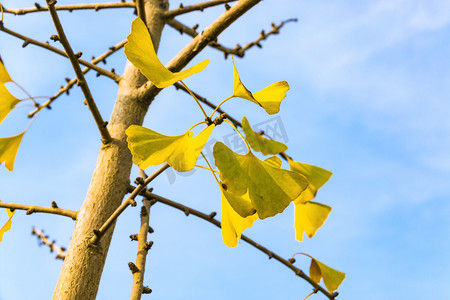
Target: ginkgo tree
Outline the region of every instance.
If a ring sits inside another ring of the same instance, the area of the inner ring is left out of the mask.
[[[163,0],[141,0],[91,5],[93,9],[128,7],[135,8],[138,16],[130,25],[130,33],[125,41],[111,51],[108,55],[124,46],[124,53],[130,63],[122,76],[98,67],[99,58],[91,63],[81,60],[81,53],[74,53],[66,36],[58,16],[58,10],[90,9],[89,4],[58,6],[55,0],[46,0],[47,6],[36,4],[34,8],[22,10],[2,8],[1,31],[19,38],[24,37],[7,28],[3,13],[22,14],[49,10],[57,32],[51,39],[60,42],[65,51],[26,37],[25,41],[65,56],[71,61],[76,77],[69,88],[76,83],[81,89],[102,137],[102,144],[97,164],[86,199],[78,211],[69,211],[56,207],[39,207],[27,204],[0,203],[6,211],[0,232],[0,241],[14,225],[15,210],[25,210],[30,214],[34,212],[52,213],[70,217],[77,222],[54,295],[54,299],[95,299],[102,270],[116,220],[128,206],[137,206],[136,197],[143,196],[140,233],[131,239],[138,240],[139,246],[136,262],[128,264],[133,276],[133,288],[131,299],[140,299],[142,294],[152,292],[144,283],[145,257],[153,242],[147,242],[149,208],[156,202],[164,203],[197,216],[221,228],[223,243],[229,247],[236,247],[243,240],[289,267],[314,287],[313,293],[321,292],[331,300],[338,295],[336,291],[346,275],[330,267],[308,254],[300,253],[311,259],[309,277],[294,265],[295,259],[286,260],[242,234],[258,219],[263,220],[284,212],[290,204],[294,202],[296,239],[301,242],[305,233],[311,239],[326,220],[331,210],[330,206],[314,201],[318,190],[332,177],[330,171],[306,163],[294,161],[287,153],[288,146],[254,130],[245,116],[240,123],[222,110],[222,105],[229,101],[249,101],[270,115],[280,112],[280,104],[287,96],[289,85],[286,81],[278,81],[256,92],[249,91],[241,79],[232,56],[233,79],[232,94],[215,105],[203,100],[182,81],[201,72],[207,72],[208,59],[189,68],[183,69],[206,45],[222,49],[226,55],[244,56],[242,48],[223,50],[215,40],[219,34],[260,0],[241,0],[230,7],[231,0],[214,0],[168,11],[168,2]],[[168,168],[181,172],[187,172],[197,168],[208,169],[217,184],[217,201],[221,207],[221,221],[215,220],[215,215],[206,215],[184,205],[154,194],[145,187]],[[148,107],[159,91],[174,84],[191,95],[204,117],[190,127],[179,129],[179,135],[171,136],[141,126]],[[184,29],[173,17],[192,11],[199,10],[225,3],[225,13],[194,38],[176,57],[164,66],[156,54],[162,29],[165,24]],[[22,89],[11,77],[0,59],[0,124],[21,101],[30,101],[35,109],[29,116],[33,118],[25,130],[18,128],[15,135],[0,138],[0,161],[8,171],[13,171],[18,150],[25,133],[42,109],[49,106],[57,97],[50,97],[46,103],[40,103],[27,92],[27,98],[18,99],[8,90],[7,83],[15,84]],[[119,83],[119,92],[109,123],[104,121],[97,108],[84,75],[90,68]],[[218,126],[230,126],[241,138],[247,149],[247,154],[238,154],[222,142],[216,142],[213,147],[214,164],[202,152]],[[131,161],[140,168],[141,176],[136,181],[136,186],[129,186]],[[151,166],[160,166],[156,172],[148,176],[144,171]],[[208,116],[201,102],[210,106],[214,110]],[[290,169],[283,168],[282,159],[286,160]],[[199,156],[205,160],[205,166],[199,163]],[[270,35],[263,32],[261,40]],[[80,65],[86,65],[86,69],[82,71]],[[326,288],[319,285],[322,279]]]

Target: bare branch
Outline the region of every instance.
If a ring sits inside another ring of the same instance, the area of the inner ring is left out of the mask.
[[[134,2],[120,2],[116,3],[104,3],[90,4],[68,5],[64,5],[56,7],[56,10],[63,10],[71,12],[75,10],[93,10],[97,11],[102,9],[123,8],[135,8]],[[38,12],[47,11],[49,7],[43,7],[37,4],[36,4],[34,8],[10,9],[4,8],[4,12],[16,15],[21,15]]]
[[[60,96],[65,93],[69,94],[69,90],[77,83],[77,77],[68,81],[67,85],[65,87],[61,87],[58,93],[53,96],[47,101],[28,114],[29,119],[35,115],[35,114],[44,108],[50,108],[50,105]],[[107,61],[105,59],[122,48],[126,44],[127,40],[125,40],[109,48],[109,50],[97,58],[93,59],[92,62],[93,64],[97,64],[103,61],[103,62]],[[84,68],[81,73],[85,74],[91,70],[93,70],[89,67]]]
[[[58,34],[58,38],[61,43],[66,51],[69,59],[76,74],[77,78],[77,83],[80,87],[85,97],[88,106],[93,116],[102,137],[102,143],[107,144],[111,142],[111,137],[109,132],[106,126],[107,124],[103,119],[95,103],[86,80],[78,62],[78,57],[76,57],[67,39],[61,24],[55,8],[56,0],[46,0],[53,21]]]
[[[300,277],[306,281],[310,284],[316,289],[322,292],[326,296],[330,299],[335,299],[338,295],[337,291],[331,294],[324,288],[315,282],[307,275],[300,269],[294,266],[290,261],[283,258],[274,252],[270,250],[242,234],[241,239],[262,252],[268,255],[269,259],[274,259],[278,261],[293,271],[296,275]],[[209,215],[172,200],[165,198],[151,192],[143,191],[140,195],[156,200],[156,201],[172,207],[184,212],[187,216],[191,214],[208,222],[214,225],[219,228],[221,228],[221,223],[215,219],[214,220],[215,212],[209,214]],[[137,189],[130,185],[129,190],[130,191]]]
[[[13,31],[5,27],[4,27],[3,23],[0,23],[0,30],[8,34],[20,39],[24,41],[22,47],[26,47],[29,44],[33,44],[40,47],[48,50],[60,55],[68,58],[67,54],[63,51],[59,49],[48,44],[48,42],[44,43],[38,41]],[[100,74],[108,77],[112,79],[116,82],[120,82],[121,76],[93,64],[81,59],[77,59],[79,63],[92,69],[96,71]]]
[[[77,216],[77,212],[56,207],[45,207],[30,205],[19,204],[9,203],[5,203],[1,202],[0,204],[0,208],[6,208],[14,210],[23,210],[27,211],[27,215],[29,215],[33,213],[46,213],[64,216],[72,218],[74,220],[76,220]]]
[[[180,6],[179,8],[175,9],[165,12],[164,16],[167,18],[172,18],[177,16],[180,15],[194,11],[202,11],[206,8],[207,8],[227,3],[237,1],[235,0],[211,0],[213,1],[209,1],[192,5],[187,6],[185,7],[181,5]]]
[[[147,254],[149,250],[153,244],[153,242],[147,242],[147,236],[149,232],[150,226],[149,227],[150,210],[152,203],[151,199],[144,196],[143,203],[140,216],[141,222],[140,230],[137,236],[138,244],[138,251],[135,266],[141,271],[133,273],[133,280],[132,291],[131,295],[130,300],[140,300],[144,289],[144,277],[146,261]],[[146,178],[145,172],[140,168],[140,175],[142,178]]]
[[[145,179],[139,178],[136,180],[139,184],[126,200],[120,205],[98,230],[94,230],[94,236],[90,239],[90,243],[97,244],[101,238],[116,220],[120,215],[129,205],[136,206],[136,202],[134,199],[144,190],[147,185],[170,166],[166,163],[157,170],[157,171],[150,176]]]
[[[211,42],[209,46],[223,52],[226,59],[230,55],[235,55],[239,57],[244,57],[246,51],[255,46],[262,48],[260,42],[266,39],[271,35],[278,34],[280,29],[287,23],[292,22],[297,22],[297,19],[290,19],[283,21],[278,25],[272,24],[272,30],[266,33],[263,29],[258,37],[255,41],[248,43],[242,48],[239,44],[234,48],[228,48],[223,46],[215,41]],[[187,26],[176,20],[171,19],[167,21],[167,24],[177,30],[182,34],[185,33],[192,37],[196,37],[199,33],[197,32],[195,28],[191,28]]]
[[[66,255],[66,249],[67,248],[58,246],[54,243],[56,242],[55,240],[51,241],[49,240],[49,236],[44,235],[43,231],[35,228],[33,226],[32,231],[32,235],[36,235],[37,238],[41,246],[42,245],[47,245],[50,249],[51,254],[55,251],[57,255],[56,256],[55,258],[58,259],[64,260]]]

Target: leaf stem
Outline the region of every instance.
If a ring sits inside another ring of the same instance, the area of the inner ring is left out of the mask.
[[[245,143],[247,147],[249,152],[251,152],[250,146],[249,145],[247,141],[239,131],[234,125],[232,122],[226,119],[223,120],[230,124],[233,128],[240,136]]]
[[[234,97],[233,95],[231,96],[230,96],[225,99],[218,104],[211,114],[209,118],[212,119],[213,116],[215,112],[219,109],[221,105],[225,103],[227,101]]]
[[[185,83],[181,80],[180,81],[182,84],[193,98],[194,98],[196,102],[202,111],[202,112],[204,115],[206,120],[210,120],[210,119],[206,113],[204,109],[197,98],[195,96],[190,90]]]
[[[213,169],[203,166],[199,165],[195,165],[195,167],[197,167],[207,170],[217,173],[219,173],[219,172]]]
[[[197,126],[203,124],[203,123],[208,124],[208,123],[207,121],[203,121],[198,123],[197,123],[190,127],[186,132],[187,133]]]
[[[35,97],[33,97],[27,92],[25,88],[24,88],[16,82],[14,80],[13,83],[26,94],[29,98],[25,99],[22,100],[30,100],[30,99],[35,103],[33,104],[37,105],[39,104],[35,101]]]
[[[213,170],[208,160],[204,154],[203,153],[202,151],[201,154],[205,160],[208,165],[210,169],[209,169],[212,173],[215,179],[219,186],[221,186],[220,182],[217,178],[214,171]]]

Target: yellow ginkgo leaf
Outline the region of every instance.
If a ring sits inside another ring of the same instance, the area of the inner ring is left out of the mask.
[[[130,126],[126,131],[128,146],[132,154],[134,163],[144,169],[152,165],[158,165],[167,162],[171,167],[180,172],[190,171],[194,168],[199,155],[206,143],[215,125],[213,123],[193,138],[193,132],[190,130],[184,134],[176,136],[166,136],[144,127],[135,125]]]
[[[252,226],[254,221],[258,219],[257,213],[244,218],[239,215],[231,206],[224,195],[222,190],[221,208],[222,214],[221,229],[222,227],[222,237],[225,244],[229,247],[234,247],[237,245],[237,241],[241,242],[240,241],[241,236],[244,230]]]
[[[10,210],[11,209],[6,209],[7,214],[9,219],[8,220],[0,229],[0,241],[1,243],[4,233],[10,230],[11,228],[11,224],[12,224],[11,220],[15,212]]]
[[[10,112],[20,101],[9,92],[3,83],[0,82],[0,123],[3,121]],[[0,73],[1,71],[1,65],[0,67]]]
[[[0,138],[0,164],[4,162],[5,163],[5,167],[11,172],[14,168],[14,164],[16,155],[22,139],[25,132],[22,133],[15,136]]]
[[[142,72],[144,76],[159,88],[164,88],[169,86],[194,74],[201,72],[206,67],[209,62],[208,59],[184,71],[174,73],[168,70],[160,61],[157,56],[148,30],[144,23],[140,18],[136,18],[132,23],[130,36],[129,34],[127,38],[128,42],[125,46],[125,53],[129,61]]]
[[[235,153],[221,142],[217,142],[214,146],[213,151],[216,166],[219,168],[221,177],[229,192],[241,196],[248,193],[250,199],[258,214],[259,218],[264,219],[275,215],[282,212],[285,208],[305,190],[308,184],[307,179],[302,175],[298,173],[282,169],[274,164],[274,160],[269,162],[259,160],[250,150],[246,155],[240,155]]]
[[[295,222],[294,222],[296,233],[296,238],[299,242],[303,240],[303,232],[305,232],[308,237],[311,238],[315,235],[316,231],[321,227],[327,218],[332,208],[329,206],[319,203],[309,201],[305,203],[295,203]]]
[[[13,82],[13,81],[10,76],[5,67],[1,58],[0,56],[0,83]]]
[[[310,277],[314,282],[319,283],[322,277],[327,290],[331,293],[338,289],[338,288],[345,278],[345,273],[341,272],[329,267],[307,254],[300,253],[307,256],[312,259],[309,272]]]
[[[242,127],[246,137],[246,139],[253,150],[260,152],[264,155],[274,154],[278,154],[286,151],[289,148],[284,144],[277,141],[268,139],[259,134],[254,132],[245,116],[244,115],[242,122]]]
[[[304,163],[296,162],[289,159],[288,161],[290,166],[291,170],[300,174],[301,174],[307,178],[309,183],[307,190],[298,197],[295,201],[295,203],[304,203],[311,200],[315,198],[317,192],[329,179],[332,175],[332,172],[329,171],[316,166]]]
[[[234,90],[233,97],[239,97],[248,100],[257,104],[264,108],[265,111],[270,114],[274,114],[279,112],[280,108],[281,101],[286,97],[286,93],[289,89],[289,84],[285,81],[280,81],[273,84],[256,93],[251,93],[244,85],[241,81],[233,59],[234,73]]]
[[[226,198],[233,209],[236,212],[243,218],[247,217],[256,213],[256,210],[251,201],[249,197],[248,190],[246,194],[240,196],[232,193],[225,189],[226,185],[222,183],[222,188],[221,186],[222,194],[225,198]]]

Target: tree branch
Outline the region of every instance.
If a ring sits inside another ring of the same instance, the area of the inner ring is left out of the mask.
[[[117,3],[104,3],[90,4],[68,5],[64,5],[56,7],[56,10],[65,10],[71,12],[75,10],[93,10],[97,11],[102,9],[123,8],[135,8],[135,4],[132,2],[119,2]],[[16,15],[22,15],[36,12],[47,11],[49,7],[43,7],[36,3],[34,8],[12,9],[8,9],[3,7],[5,13],[8,13]]]
[[[105,233],[111,226],[125,209],[130,205],[132,206],[136,206],[136,201],[134,200],[145,188],[150,182],[158,176],[165,170],[170,166],[166,163],[158,169],[155,173],[148,177],[144,181],[142,178],[136,179],[139,184],[131,193],[129,197],[120,205],[98,230],[94,230],[94,236],[90,239],[90,243],[97,244]]]
[[[58,34],[58,37],[65,50],[75,72],[77,77],[77,83],[80,87],[85,97],[88,106],[93,116],[102,137],[102,143],[107,144],[111,142],[111,137],[109,132],[106,126],[107,124],[103,119],[95,103],[86,80],[78,62],[78,55],[76,57],[68,41],[61,24],[55,7],[56,0],[46,0],[53,21]]]
[[[164,16],[167,18],[171,18],[187,13],[194,11],[202,11],[206,8],[207,8],[236,1],[237,0],[213,0],[205,2],[187,6],[185,7],[181,4],[179,8],[175,9],[165,12]]]
[[[330,299],[335,299],[338,295],[337,291],[331,294],[324,288],[315,282],[307,275],[300,269],[296,267],[289,261],[283,258],[277,254],[242,234],[241,239],[262,252],[268,255],[269,259],[274,259],[278,261],[293,271],[295,274],[303,279],[313,286],[315,290],[316,289],[322,292],[326,296]],[[179,203],[160,196],[151,192],[143,191],[141,195],[155,200],[159,202],[177,209],[184,212],[187,216],[191,214],[208,222],[214,225],[219,228],[221,228],[221,223],[214,218],[216,214],[215,211],[209,215]],[[136,187],[130,186],[128,191],[136,190]]]
[[[64,260],[66,255],[66,248],[55,245],[55,241],[51,241],[49,240],[49,236],[44,235],[43,231],[35,228],[33,226],[32,231],[32,235],[36,235],[37,238],[41,246],[42,245],[47,245],[50,249],[51,254],[55,251],[57,255],[56,256],[55,258],[58,259]]]
[[[22,47],[26,47],[29,44],[33,44],[40,47],[48,50],[60,55],[68,58],[67,54],[63,51],[46,43],[43,43],[13,31],[7,28],[0,22],[0,30],[10,35],[20,39],[24,41]],[[93,64],[81,59],[77,59],[79,63],[92,69],[96,71],[100,74],[110,78],[116,82],[120,82],[121,76]]]
[[[61,87],[59,91],[47,101],[28,114],[29,119],[34,116],[34,115],[45,107],[50,108],[50,105],[60,96],[65,93],[69,94],[69,90],[77,83],[77,78],[69,80],[65,87]],[[106,62],[106,58],[121,49],[125,45],[127,41],[125,40],[109,48],[109,50],[97,58],[92,59],[92,64],[97,64],[100,62]],[[84,68],[81,73],[85,74],[91,70],[93,70],[89,67]]]
[[[6,208],[14,210],[23,210],[27,211],[26,215],[29,215],[33,213],[46,213],[64,216],[72,218],[74,220],[76,220],[77,216],[77,212],[69,210],[58,208],[54,202],[52,203],[52,207],[45,207],[30,205],[19,204],[9,203],[5,203],[1,202],[0,204],[0,208]]]

